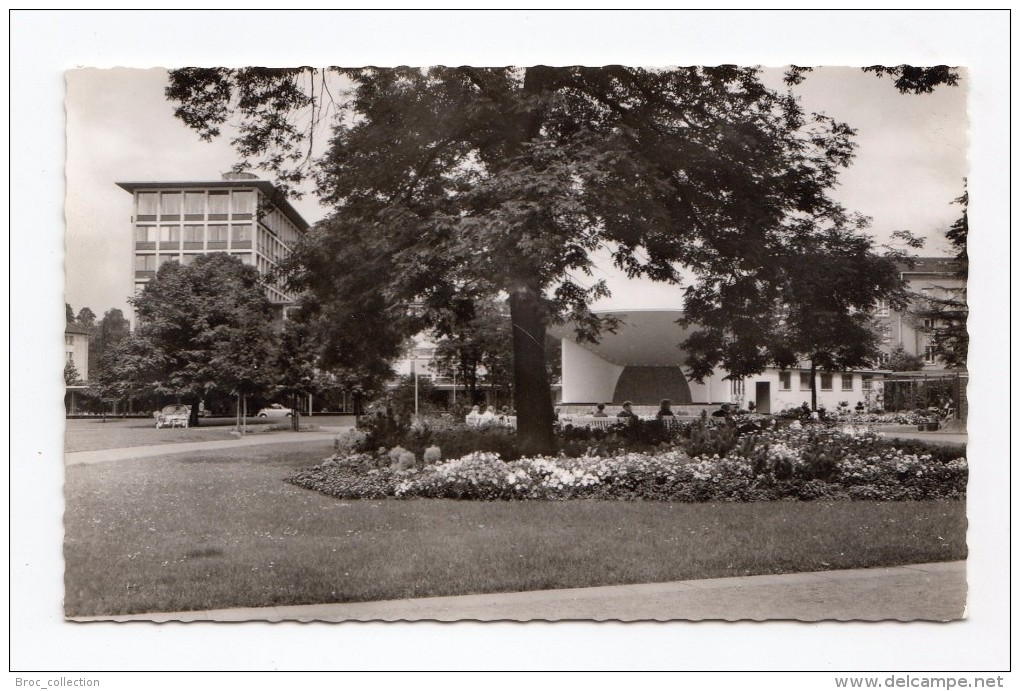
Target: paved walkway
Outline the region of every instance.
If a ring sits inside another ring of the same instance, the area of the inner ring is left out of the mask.
[[[257,433],[241,438],[140,446],[97,450],[65,453],[65,465],[89,464],[151,457],[202,451],[303,441],[330,441],[347,428],[322,427],[314,431],[296,432],[275,432]]]
[[[964,618],[967,590],[965,561],[882,568],[695,580],[678,582],[353,603],[231,609],[122,616],[70,618],[74,621],[238,622],[243,621],[411,621],[592,620],[596,621],[739,620],[902,620],[946,621]]]

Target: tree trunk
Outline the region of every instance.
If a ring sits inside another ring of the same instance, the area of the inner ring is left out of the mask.
[[[292,395],[292,407],[291,430],[296,432],[299,431],[300,425],[299,421],[300,417],[298,406],[299,401],[297,392]]]
[[[189,426],[194,427],[199,426],[199,422],[200,418],[199,413],[200,398],[196,396],[193,400],[190,407],[189,418]]]
[[[517,432],[521,453],[525,455],[550,455],[555,453],[554,416],[544,348],[546,331],[540,290],[524,286],[510,293],[509,299],[513,337],[514,369],[514,404],[517,411]]]

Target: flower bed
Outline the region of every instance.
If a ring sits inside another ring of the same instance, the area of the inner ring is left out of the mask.
[[[892,500],[958,499],[966,495],[967,459],[938,457],[928,453],[905,453],[873,433],[828,429],[774,430],[749,437],[725,456],[691,456],[678,448],[600,456],[523,458],[506,463],[495,453],[476,452],[442,463],[406,470],[376,467],[378,462],[369,453],[338,457],[288,479],[291,483],[342,498],[421,497],[485,500],[546,499],[657,500],[687,502],[718,501],[753,501],[787,499]]]

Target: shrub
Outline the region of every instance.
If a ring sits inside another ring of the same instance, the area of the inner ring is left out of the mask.
[[[439,446],[432,446],[425,449],[423,457],[424,462],[426,465],[440,462],[442,457],[441,450]]]

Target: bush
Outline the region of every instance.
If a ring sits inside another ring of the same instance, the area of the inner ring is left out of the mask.
[[[381,496],[450,498],[483,500],[546,499],[662,500],[678,502],[804,500],[915,500],[964,498],[966,492],[967,464],[963,457],[937,459],[927,453],[904,453],[873,433],[819,429],[773,431],[741,439],[726,456],[691,456],[679,448],[640,452],[625,452],[604,456],[522,458],[508,463],[494,453],[472,453],[418,470],[408,468],[409,451],[394,449],[404,461],[389,469],[375,469],[370,454],[357,454],[345,459],[334,459],[290,479],[294,483],[340,497],[377,498]]]

